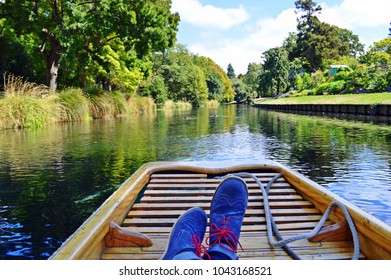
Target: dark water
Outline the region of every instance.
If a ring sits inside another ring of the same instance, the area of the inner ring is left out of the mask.
[[[386,125],[262,111],[254,108],[230,106],[217,109],[203,109],[181,112],[160,112],[135,116],[130,119],[91,122],[57,126],[35,131],[0,131],[0,259],[47,259],[61,244],[120,184],[145,162],[165,160],[250,160],[266,158],[278,161],[304,174],[389,224],[391,219],[391,127]]]

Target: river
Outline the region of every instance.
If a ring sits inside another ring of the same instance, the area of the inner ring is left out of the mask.
[[[391,225],[391,126],[383,124],[272,112],[244,106],[222,106],[216,110],[203,108],[186,111],[158,111],[116,120],[102,120],[53,126],[37,130],[0,130],[0,259],[47,259],[120,184],[145,162],[167,160],[173,161],[220,160],[241,160],[273,159],[300,172],[385,222]]]

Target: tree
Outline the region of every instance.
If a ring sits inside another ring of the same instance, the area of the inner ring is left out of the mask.
[[[320,66],[319,60],[319,56],[317,56],[318,43],[319,37],[314,30],[320,26],[320,22],[316,15],[322,10],[322,7],[312,0],[302,0],[298,1],[295,1],[296,13],[301,13],[301,16],[297,18],[298,23],[297,26],[297,31],[298,29],[296,44],[291,57],[292,58],[303,57],[307,62],[306,67],[308,71],[312,71],[316,69]]]
[[[217,65],[212,59],[201,56],[193,55],[194,63],[203,69],[206,77],[206,81],[208,88],[209,95],[209,99],[213,99],[222,102],[229,102],[234,99],[235,93],[230,80],[227,75],[220,66]]]
[[[174,101],[183,101],[192,103],[193,106],[197,106],[203,103],[208,97],[208,89],[206,81],[206,76],[202,68],[194,63],[193,55],[182,45],[178,44],[173,48],[168,50],[166,53],[162,54],[161,65],[157,72],[162,75],[163,79],[168,91],[168,98]]]
[[[337,32],[337,35],[343,44],[346,44],[347,47],[344,49],[348,51],[343,52],[341,49],[339,53],[342,56],[347,56],[355,58],[357,58],[363,54],[365,46],[361,43],[359,38],[358,35],[353,34],[353,32],[347,29],[341,28],[334,26]]]
[[[35,41],[37,51],[42,54],[45,61],[46,69],[47,83],[52,92],[56,90],[60,64],[65,61],[67,71],[76,76],[88,76],[88,71],[93,62],[100,64],[102,52],[110,42],[116,39],[120,39],[126,51],[136,50],[138,60],[145,60],[154,51],[162,51],[174,44],[180,15],[170,13],[171,0],[141,0],[137,1],[113,0],[99,0],[87,1],[71,0],[67,1],[49,0],[36,1],[18,0],[8,0],[0,3],[0,14],[7,19],[6,23],[19,35],[32,35]]]
[[[231,63],[230,62],[227,68],[227,76],[231,79],[235,79],[236,77],[236,75],[233,67]]]
[[[369,65],[391,65],[391,37],[387,37],[387,38],[381,40],[373,43],[373,44],[369,49],[365,55],[361,58],[361,61]]]
[[[287,80],[289,73],[289,65],[288,54],[286,50],[281,47],[273,48],[263,53],[264,59],[263,67],[263,71],[260,77],[260,88],[264,89],[268,89],[272,91],[276,89],[277,96],[285,88],[287,84]]]
[[[258,77],[260,73],[262,68],[262,64],[252,63],[251,62],[248,66],[247,72],[244,76],[243,81],[246,86],[247,92],[249,94],[254,98],[256,93],[258,98],[260,94],[257,94],[258,86]]]
[[[299,37],[303,34],[313,31],[319,21],[319,20],[316,15],[320,13],[322,9],[322,7],[312,0],[298,0],[300,1],[295,1],[296,13],[304,13],[297,19],[298,23],[297,27],[299,32]]]

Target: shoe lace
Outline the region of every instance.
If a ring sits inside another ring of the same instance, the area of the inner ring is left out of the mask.
[[[196,254],[198,257],[203,258],[205,255],[209,260],[211,259],[210,255],[205,251],[207,251],[207,247],[203,245],[201,240],[199,236],[195,234],[193,234],[191,238],[192,244],[195,248]]]
[[[223,219],[223,220],[220,224],[221,227],[214,223],[210,224],[210,234],[206,240],[206,244],[210,247],[218,243],[220,245],[224,248],[232,252],[236,253],[237,251],[237,246],[235,246],[235,243],[237,243],[243,252],[244,250],[238,238],[234,232],[229,228],[229,221],[232,218],[226,217],[221,219]],[[212,243],[210,243],[211,238],[215,237],[217,236],[216,240]]]

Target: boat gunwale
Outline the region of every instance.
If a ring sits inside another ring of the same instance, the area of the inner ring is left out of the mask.
[[[235,161],[201,161],[177,162],[163,161],[146,163],[141,166],[99,207],[90,216],[52,255],[49,259],[92,259],[101,257],[99,252],[104,244],[104,237],[108,229],[109,223],[112,221],[119,223],[126,217],[127,212],[131,209],[139,194],[150,179],[151,175],[155,173],[171,171],[213,174],[219,174],[234,173],[249,170],[272,170],[283,175],[290,184],[319,208],[323,213],[331,201],[337,200],[345,205],[353,219],[360,234],[364,239],[360,237],[360,241],[368,239],[373,240],[381,240],[381,245],[383,248],[385,256],[391,255],[391,226],[378,219],[356,206],[335,194],[303,175],[277,162],[268,160],[264,160],[255,162],[247,163]],[[318,203],[313,198],[322,196],[322,203]],[[91,252],[91,247],[95,247],[95,252]],[[339,212],[337,220],[341,218]],[[308,188],[313,189],[308,193]],[[334,215],[339,211],[333,211]]]

